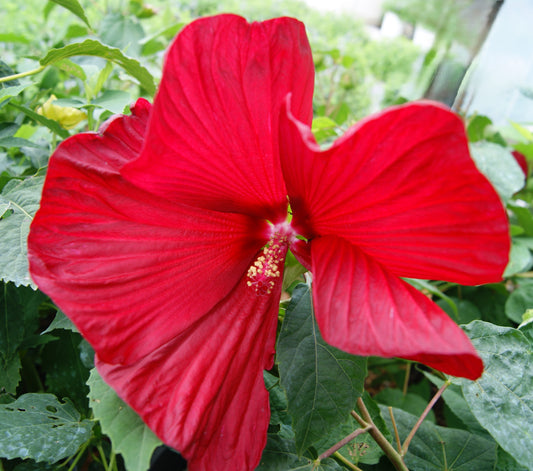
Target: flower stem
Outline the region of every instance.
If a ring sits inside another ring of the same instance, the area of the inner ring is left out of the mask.
[[[408,390],[410,375],[411,371],[412,363],[407,363],[406,367],[406,371],[404,381],[402,392],[403,396],[406,396]]]
[[[424,420],[434,405],[441,396],[446,388],[449,386],[450,382],[446,381],[441,387],[434,396],[428,404],[402,445],[401,454],[403,457],[406,454],[411,441]]]
[[[318,459],[321,460],[325,459],[330,456],[358,436],[370,430],[372,426],[369,425],[364,428],[358,429],[351,433],[320,455],[319,455]]]
[[[38,73],[42,71],[47,67],[43,65],[35,69],[20,73],[2,77],[0,77],[0,83],[7,82],[28,76],[37,74]]]
[[[354,471],[363,471],[358,467],[352,463],[341,454],[337,451],[338,452],[333,453],[333,455],[336,459],[340,461],[349,468],[353,470]]]
[[[395,435],[398,453],[402,453],[401,447],[401,443],[396,423],[394,416],[392,407],[389,406],[388,408]]]
[[[88,446],[90,442],[91,441],[87,441],[81,446],[71,464],[69,468],[68,467],[68,471],[72,471],[75,467],[83,455]]]
[[[387,456],[397,471],[409,471],[404,462],[402,455],[400,455],[388,441],[373,422],[371,417],[362,399],[358,398],[357,403],[357,407],[361,413],[361,417],[355,411],[351,411],[351,415],[364,427],[371,425],[371,427],[368,432],[384,452]]]

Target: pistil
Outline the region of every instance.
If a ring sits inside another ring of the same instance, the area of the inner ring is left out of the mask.
[[[271,234],[270,239],[263,249],[261,253],[249,268],[247,274],[247,285],[255,290],[257,295],[269,295],[273,290],[276,284],[276,280],[282,276],[285,257],[290,244],[295,237],[294,232],[289,223],[284,223],[271,226]]]

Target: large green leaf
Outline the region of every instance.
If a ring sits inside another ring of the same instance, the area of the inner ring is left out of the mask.
[[[52,463],[70,456],[74,455],[81,445],[90,439],[94,423],[88,420],[80,420],[80,415],[69,401],[62,403],[53,395],[32,393],[23,395],[15,401],[8,404],[0,404],[0,455],[9,459],[18,458],[31,458],[37,461],[46,461]]]
[[[530,340],[519,330],[495,325],[480,321],[475,321],[464,328],[484,361],[485,369],[483,376],[475,382],[464,380],[457,380],[462,384],[463,394],[477,420],[491,434],[501,447],[514,457],[518,463],[533,469],[533,391],[533,349]]]
[[[443,427],[435,425],[430,422],[424,421],[411,442],[405,457],[405,463],[410,470],[417,471],[487,471],[493,469],[496,461],[496,454],[497,446],[494,442],[475,435],[467,431]],[[419,418],[399,409],[393,409],[393,413],[398,430],[402,444]],[[389,427],[392,428],[392,423],[388,412],[383,406],[382,414]]]
[[[123,456],[128,471],[146,471],[150,466],[150,459],[154,450],[162,443],[135,412],[117,396],[113,389],[106,384],[94,368],[87,383],[90,388],[89,396],[90,400],[90,405],[93,410],[95,418],[99,420],[103,431],[111,440],[114,450]]]
[[[107,46],[96,40],[88,39],[82,42],[70,44],[61,48],[51,49],[40,62],[41,65],[50,65],[67,58],[80,55],[85,55],[101,57],[106,59],[120,66],[133,77],[137,79],[142,86],[149,93],[153,95],[155,92],[155,85],[154,80],[149,71],[136,60],[125,55],[120,49]]]
[[[27,252],[27,239],[31,222],[39,206],[41,193],[44,177],[36,176],[20,180],[12,180],[7,183],[0,195],[0,208],[3,210],[0,215],[0,280],[11,281],[17,285],[30,285],[35,288],[29,274]]]
[[[89,28],[92,28],[86,16],[82,6],[79,4],[78,0],[49,0],[51,1],[61,6],[62,6],[70,11],[83,21]]]
[[[362,395],[366,373],[366,359],[348,354],[329,345],[322,339],[313,314],[309,286],[302,284],[297,286],[293,292],[292,299],[288,307],[278,340],[277,351],[281,383],[287,393],[289,413],[292,417],[298,454],[302,454],[307,448],[338,425],[348,420],[350,411],[354,408],[358,397]]]

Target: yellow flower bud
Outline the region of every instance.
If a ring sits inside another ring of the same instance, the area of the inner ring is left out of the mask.
[[[46,117],[47,118],[57,121],[64,129],[71,129],[79,123],[87,118],[87,114],[85,112],[72,107],[66,107],[53,104],[57,99],[56,95],[51,95],[49,99],[41,106],[36,109],[37,113]]]

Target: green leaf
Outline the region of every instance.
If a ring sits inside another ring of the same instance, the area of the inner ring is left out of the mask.
[[[0,147],[10,148],[15,147],[25,147],[42,148],[42,146],[36,144],[26,139],[15,137],[9,137],[0,139]]]
[[[333,459],[329,458],[318,463],[309,457],[299,457],[296,451],[294,440],[282,437],[275,434],[269,434],[265,448],[259,465],[255,471],[341,471],[342,469]]]
[[[153,77],[147,69],[141,65],[138,61],[123,54],[120,49],[107,46],[96,40],[88,39],[82,42],[70,44],[61,48],[51,49],[40,62],[41,65],[50,65],[66,58],[81,55],[95,56],[104,58],[120,66],[133,77],[138,80],[142,87],[146,89],[152,96],[155,92],[155,85]]]
[[[411,442],[405,457],[405,463],[409,469],[417,471],[487,471],[493,469],[496,461],[496,454],[497,446],[494,442],[475,435],[467,431],[443,427],[435,425],[430,422],[424,421]],[[399,409],[393,409],[393,413],[398,430],[402,444],[419,418]],[[392,423],[388,411],[382,406],[383,417],[391,429]]]
[[[5,357],[0,356],[0,392],[4,391],[10,394],[15,394],[18,385],[21,379],[20,373],[21,363],[19,354],[16,353]]]
[[[0,217],[0,280],[11,281],[17,285],[28,285],[35,286],[31,279],[29,274],[27,254],[27,240],[30,224],[38,208],[39,204],[44,177],[36,176],[21,180],[12,180],[7,183],[0,195],[0,207],[4,209]]]
[[[515,159],[509,150],[497,144],[484,141],[471,144],[470,148],[472,157],[478,168],[491,182],[502,199],[506,201],[510,199],[512,195],[519,191],[525,185],[525,176]]]
[[[455,416],[465,425],[468,430],[476,435],[486,438],[492,437],[488,433],[479,423],[471,411],[463,395],[461,387],[455,384],[450,384],[444,391],[442,395],[443,400]],[[434,384],[439,388],[443,386],[444,382],[443,380],[425,371],[424,375]]]
[[[533,236],[533,215],[529,207],[520,205],[515,203],[509,203],[507,208],[511,209],[517,218],[520,225],[524,230],[525,234],[529,236]]]
[[[57,329],[69,330],[73,332],[78,332],[77,328],[67,316],[61,311],[57,310],[56,314],[53,320],[49,326],[42,332],[43,334],[51,332]]]
[[[79,4],[78,0],[48,0],[62,6],[70,11],[83,21],[89,28],[92,28],[85,14],[83,7]]]
[[[521,283],[510,295],[505,304],[505,312],[508,317],[519,325],[522,321],[522,317],[526,310],[533,308],[533,283]]]
[[[27,37],[21,34],[11,33],[0,33],[0,42],[6,43],[11,42],[13,42],[25,44],[29,44],[32,42]]]
[[[162,443],[135,412],[117,396],[115,392],[106,384],[95,369],[92,369],[87,383],[90,388],[89,396],[90,400],[90,405],[93,410],[95,418],[99,420],[103,431],[111,440],[114,450],[123,456],[128,471],[146,471],[150,465],[150,459],[154,450]]]
[[[509,277],[518,273],[522,273],[528,270],[531,266],[533,262],[533,258],[531,254],[530,250],[527,245],[523,244],[519,237],[512,241],[509,262],[504,272],[504,277]]]
[[[287,412],[287,399],[285,391],[281,387],[279,383],[279,378],[264,370],[264,377],[265,385],[269,393],[269,399],[271,412],[270,419],[270,424],[275,425],[291,425],[291,420]]]
[[[501,447],[514,457],[517,462],[527,467],[533,465],[533,396],[533,353],[532,344],[522,332],[516,329],[498,326],[480,321],[476,321],[464,327],[484,362],[485,370],[482,377],[476,381],[457,380],[462,386],[464,396],[474,415],[483,427],[491,434]]]
[[[4,88],[0,88],[0,103],[5,100],[18,95],[19,94],[24,90],[33,84],[31,84],[31,83],[29,84],[10,86]]]
[[[497,464],[493,471],[528,471],[528,468],[522,466],[518,464],[514,458],[500,448],[498,448],[497,455]]]
[[[129,56],[138,57],[141,51],[141,42],[145,35],[142,26],[135,20],[118,12],[110,12],[101,20],[99,35],[102,42],[110,46],[115,47],[128,52]]]
[[[105,90],[101,96],[91,101],[91,105],[93,105],[110,111],[114,114],[119,114],[123,113],[125,108],[132,103],[132,99],[130,94],[124,91],[118,90]]]
[[[401,390],[393,388],[387,388],[382,390],[374,396],[374,400],[381,404],[401,409],[414,415],[420,416],[427,406],[427,402],[423,397],[411,392],[404,394]],[[426,419],[434,423],[435,421],[435,414],[431,410]]]
[[[470,322],[481,318],[481,314],[479,308],[475,304],[470,301],[455,297],[450,297],[449,300],[451,300],[456,307],[457,313],[450,307],[450,303],[446,300],[440,300],[436,302],[447,314],[459,324],[466,324]]]
[[[467,129],[468,138],[470,142],[474,142],[479,141],[484,139],[485,135],[485,129],[491,125],[492,121],[488,117],[480,115],[475,116],[468,122]]]
[[[78,78],[84,82],[87,78],[85,72],[81,66],[72,61],[68,59],[64,59],[58,61],[54,63],[54,66]]]
[[[343,455],[348,461],[356,465],[360,463],[369,464],[377,464],[384,453],[383,451],[371,436],[367,433],[363,433],[339,450],[339,453]],[[329,449],[342,439],[361,427],[355,419],[350,416],[348,422],[340,425],[313,445],[317,453],[321,453]],[[384,421],[377,403],[376,403],[366,391],[363,396],[364,403],[367,408],[374,423],[390,442],[392,438]]]
[[[357,398],[361,396],[366,375],[366,358],[357,357],[341,351],[329,345],[322,339],[313,314],[309,287],[303,283],[295,288],[282,325],[277,346],[277,358],[282,386],[287,392],[288,410],[293,420],[297,449],[299,454],[339,424],[348,421],[350,411],[354,408]]]
[[[25,459],[29,458],[39,461],[46,461],[52,463],[70,456],[74,455],[81,445],[90,439],[93,422],[86,420],[80,421],[80,415],[69,401],[62,403],[53,395],[32,393],[23,395],[15,401],[8,404],[0,404],[0,456],[10,459],[17,458]]]

